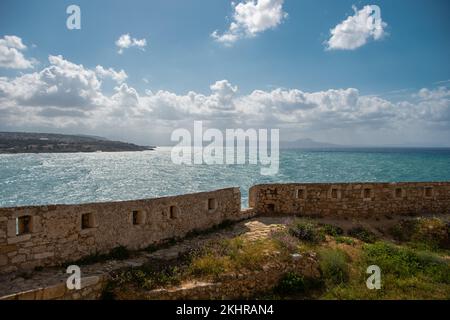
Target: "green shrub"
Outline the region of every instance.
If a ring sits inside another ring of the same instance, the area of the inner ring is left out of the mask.
[[[228,254],[235,269],[240,269],[257,270],[261,269],[265,262],[270,259],[270,255],[281,249],[278,243],[272,239],[261,239],[254,241],[245,241],[240,237],[238,237],[227,241],[228,250]]]
[[[290,234],[301,240],[313,243],[319,243],[325,240],[324,232],[315,224],[310,222],[295,222],[289,229]]]
[[[121,286],[128,283],[132,283],[144,289],[149,290],[170,285],[176,285],[180,283],[180,278],[181,274],[180,269],[176,266],[165,266],[160,268],[150,265],[146,265],[136,268],[130,268],[123,270],[112,276],[111,282],[109,285],[109,290],[105,294],[107,297],[113,291],[112,288]]]
[[[368,243],[372,243],[376,241],[377,240],[377,236],[372,232],[362,227],[355,227],[353,228],[352,228],[347,232],[349,236],[351,236],[360,240]]]
[[[374,264],[379,266],[382,271],[399,277],[408,278],[422,275],[427,277],[436,282],[450,283],[450,267],[447,261],[432,253],[424,251],[418,251],[408,248],[400,247],[384,242],[378,242],[373,244],[366,244],[363,248],[367,264]]]
[[[349,280],[349,269],[347,263],[347,258],[346,254],[342,251],[338,249],[331,249],[327,248],[319,250],[319,262],[321,271],[325,282],[336,285],[340,284],[345,283]]]
[[[446,223],[438,218],[422,218],[424,217],[411,220],[403,220],[389,230],[394,239],[405,242],[411,242],[427,246],[433,249],[450,249],[450,223]]]
[[[403,220],[393,226],[388,230],[389,232],[396,240],[404,242],[407,241],[411,241],[412,236],[416,232],[417,226],[418,225],[417,220]]]
[[[325,234],[335,237],[338,236],[343,235],[344,231],[342,228],[329,224],[321,224],[320,226]]]
[[[275,293],[281,295],[286,295],[300,293],[307,293],[308,291],[321,288],[323,284],[319,279],[304,277],[303,275],[293,272],[288,272],[281,278],[274,290]]]
[[[305,291],[305,281],[303,276],[296,273],[290,272],[284,275],[280,280],[276,288],[275,287],[275,292],[279,294],[290,294],[294,293],[303,292]]]

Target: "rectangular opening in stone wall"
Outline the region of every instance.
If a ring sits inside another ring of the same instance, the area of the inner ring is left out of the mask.
[[[175,219],[178,218],[179,214],[179,210],[180,211],[178,207],[176,206],[170,206],[170,217],[171,219]]]
[[[366,199],[370,199],[372,196],[372,189],[370,188],[364,188],[363,193],[363,197]]]
[[[132,221],[133,225],[140,225],[145,223],[145,216],[143,212],[138,210],[134,210],[133,212],[132,210]]]
[[[402,198],[403,194],[403,192],[402,188],[396,188],[395,191],[395,197],[398,198]]]
[[[295,198],[298,199],[305,199],[306,197],[306,190],[303,188],[297,188],[295,191]]]
[[[433,187],[425,187],[424,191],[425,197],[432,197],[433,195]]]
[[[334,187],[331,191],[331,196],[333,199],[337,199],[338,197],[338,190],[335,188]]]
[[[82,231],[84,229],[94,228],[95,227],[94,214],[92,213],[83,213],[81,217],[81,227]]]
[[[217,206],[217,200],[214,198],[209,198],[208,201],[208,209],[209,211],[213,211],[216,210]]]
[[[275,204],[268,204],[267,207],[267,211],[270,213],[274,213],[275,211]]]
[[[27,215],[23,216],[16,218],[16,234],[17,236],[20,235],[31,233],[32,229],[32,218],[30,215]]]

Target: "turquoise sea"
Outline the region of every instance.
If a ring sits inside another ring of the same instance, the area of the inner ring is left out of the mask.
[[[138,199],[180,194],[237,186],[241,188],[244,206],[246,206],[249,186],[260,183],[281,182],[335,182],[384,181],[388,182],[403,181],[450,181],[450,149],[416,149],[394,148],[298,150],[288,149],[280,151],[280,165],[279,174],[272,176],[262,176],[258,165],[176,165],[171,162],[170,148],[159,148],[154,151],[114,153],[29,154],[0,155],[0,207],[25,205],[96,202]]]

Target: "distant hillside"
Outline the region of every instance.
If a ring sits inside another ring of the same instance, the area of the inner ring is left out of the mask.
[[[136,145],[131,143],[127,143],[118,141],[111,141],[104,138],[85,135],[69,135],[59,134],[37,133],[13,132],[0,132],[0,153],[56,153],[79,152],[98,152],[141,151],[154,149],[154,147]]]
[[[335,144],[319,142],[313,140],[308,138],[304,138],[306,139],[300,139],[293,141],[285,141],[280,143],[281,148],[294,148],[292,149],[299,148],[334,148],[343,147],[343,146]]]

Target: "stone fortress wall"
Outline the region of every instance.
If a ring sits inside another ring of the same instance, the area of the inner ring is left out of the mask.
[[[400,183],[306,183],[272,184],[257,185],[250,188],[249,197],[249,205],[259,214],[277,214],[319,217],[332,216],[338,218],[360,218],[379,215],[409,215],[450,213],[450,182],[402,182]]]
[[[241,210],[241,196],[239,188],[229,188],[215,191],[143,200],[73,205],[58,205],[0,208],[0,273],[7,273],[19,270],[29,270],[39,266],[49,266],[79,259],[95,253],[106,253],[120,245],[132,250],[142,249],[167,239],[182,237],[191,231],[208,229],[226,220],[239,220],[246,216]]]
[[[24,270],[30,270],[39,266],[52,266],[79,259],[95,253],[106,253],[120,245],[132,250],[138,250],[171,238],[180,238],[193,231],[205,230],[227,220],[236,221],[260,214],[282,214],[302,216],[329,216],[354,218],[377,215],[394,214],[450,213],[450,182],[412,183],[305,183],[256,185],[250,188],[249,197],[249,209],[241,210],[241,195],[238,187],[199,193],[143,200],[73,205],[58,205],[0,208],[0,274]]]

